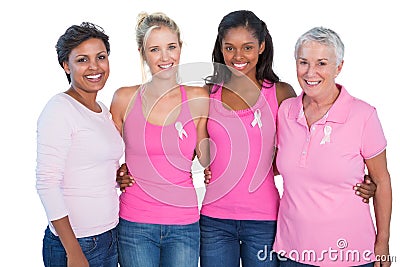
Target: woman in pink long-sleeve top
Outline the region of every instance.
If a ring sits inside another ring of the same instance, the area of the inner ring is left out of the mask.
[[[36,187],[46,212],[49,223],[43,241],[43,260],[45,266],[118,266],[117,248],[117,231],[119,202],[115,184],[115,173],[119,165],[119,160],[123,153],[124,143],[110,117],[109,111],[103,103],[96,101],[97,94],[104,86],[109,75],[109,63],[108,58],[110,47],[107,36],[100,27],[90,23],[83,23],[79,25],[72,25],[59,39],[56,46],[59,62],[66,73],[70,86],[68,90],[51,98],[41,113],[37,123],[37,165],[36,172],[37,180]]]

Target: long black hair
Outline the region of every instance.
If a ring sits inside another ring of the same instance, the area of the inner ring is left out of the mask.
[[[258,18],[252,11],[244,10],[237,10],[239,11],[234,11],[224,16],[218,27],[218,33],[212,55],[212,59],[214,67],[213,73],[214,74],[205,78],[207,84],[221,84],[222,82],[226,82],[230,80],[232,73],[225,64],[222,51],[222,41],[228,31],[233,28],[243,27],[249,30],[258,41],[260,46],[265,41],[265,48],[262,54],[259,55],[256,67],[256,79],[260,81],[266,79],[273,83],[278,82],[279,78],[274,72],[272,68],[273,60],[273,45],[272,38],[264,21]]]

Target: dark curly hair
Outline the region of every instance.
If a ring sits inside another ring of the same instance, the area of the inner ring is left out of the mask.
[[[95,24],[88,22],[84,22],[79,25],[70,26],[63,35],[60,36],[55,47],[57,52],[58,57],[58,61],[61,67],[63,67],[63,62],[67,62],[70,54],[72,50],[88,39],[95,38],[99,39],[103,41],[105,45],[107,53],[110,54],[109,36],[105,34],[103,28]],[[70,75],[66,73],[67,78],[69,83],[71,82]]]

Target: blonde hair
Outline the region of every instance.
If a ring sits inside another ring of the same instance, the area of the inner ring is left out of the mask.
[[[137,17],[136,34],[136,40],[137,44],[140,54],[142,69],[142,77],[144,81],[146,79],[145,64],[144,49],[147,40],[149,36],[153,29],[162,27],[163,26],[169,28],[173,32],[177,34],[179,45],[182,46],[182,42],[181,37],[180,30],[176,23],[170,18],[165,14],[161,12],[157,12],[150,14],[144,12],[140,12]]]

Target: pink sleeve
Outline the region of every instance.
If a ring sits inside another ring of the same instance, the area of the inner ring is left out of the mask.
[[[64,217],[68,214],[64,201],[62,191],[62,186],[66,160],[71,143],[71,138],[72,134],[71,125],[67,118],[71,112],[66,107],[66,103],[57,96],[49,101],[39,117],[37,124],[37,155],[36,178],[36,188],[43,205],[45,209],[48,220],[51,221]]]
[[[364,159],[368,159],[372,158],[376,156],[386,149],[387,142],[379,119],[375,108],[374,107],[370,115],[367,119],[363,130],[362,141],[361,153]]]

